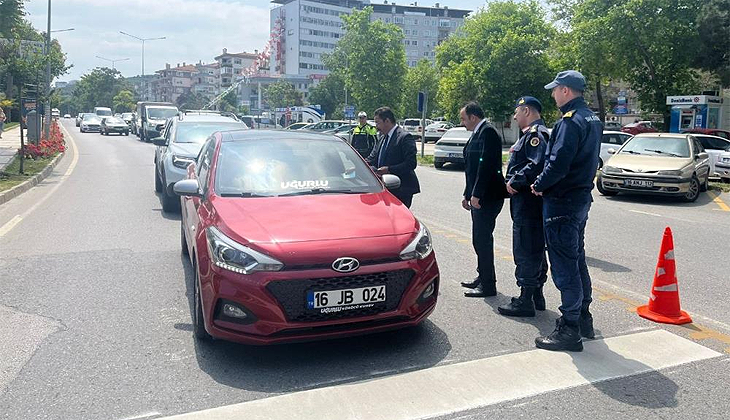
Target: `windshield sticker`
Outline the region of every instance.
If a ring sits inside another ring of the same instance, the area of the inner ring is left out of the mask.
[[[312,180],[304,181],[298,181],[294,181],[284,182],[281,183],[281,189],[302,189],[325,188],[329,188],[329,180],[320,180],[316,181]]]

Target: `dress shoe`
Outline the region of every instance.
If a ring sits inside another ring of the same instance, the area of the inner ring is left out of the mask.
[[[522,287],[520,296],[516,298],[513,298],[509,304],[502,305],[498,307],[498,311],[501,315],[520,317],[535,317],[535,306],[533,302],[533,296],[536,288],[532,287]]]
[[[592,339],[595,338],[595,332],[593,326],[593,318],[591,313],[587,309],[581,311],[581,313],[578,324],[579,326],[580,335],[584,338]]]
[[[485,285],[480,283],[479,285],[472,290],[464,292],[465,297],[489,297],[496,296],[497,292],[496,291],[496,283],[488,283]]]
[[[545,298],[543,294],[543,285],[540,285],[540,286],[536,288],[534,293],[532,297],[533,299],[534,305],[536,310],[542,311],[546,310],[546,303]]]
[[[583,346],[577,323],[569,323],[561,317],[556,320],[556,328],[552,333],[544,337],[539,337],[534,340],[537,348],[554,351],[573,351],[578,352],[583,350]]]
[[[470,281],[462,281],[461,284],[464,287],[472,289],[477,288],[481,283],[480,277],[476,277],[474,280]]]

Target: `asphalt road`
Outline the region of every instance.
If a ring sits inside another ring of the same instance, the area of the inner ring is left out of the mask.
[[[344,340],[260,348],[221,342],[198,344],[192,339],[190,309],[191,271],[179,248],[179,215],[163,213],[153,185],[153,147],[134,138],[79,134],[72,122],[62,121],[76,144],[46,182],[0,208],[0,341],[0,419],[112,419],[155,418],[319,389],[339,389],[376,379],[398,378],[397,374],[419,373],[533,350],[535,335],[552,331],[559,298],[552,286],[547,288],[548,310],[532,319],[506,319],[495,312],[515,291],[511,255],[511,227],[507,205],[499,217],[496,232],[499,297],[484,299],[465,299],[458,283],[474,275],[475,258],[471,249],[469,215],[459,206],[464,174],[456,168],[439,171],[421,166],[418,173],[424,192],[414,198],[413,213],[430,227],[442,275],[440,302],[434,314],[419,328]],[[594,315],[599,338],[617,338],[659,329],[721,353],[718,357],[611,379],[509,399],[448,414],[442,418],[476,419],[501,417],[582,418],[589,412],[592,418],[724,418],[730,408],[727,371],[730,336],[727,247],[730,242],[730,212],[726,211],[730,196],[705,193],[693,204],[641,197],[595,197],[586,236],[587,254],[595,286]],[[658,325],[641,319],[631,310],[647,301],[664,226],[673,228],[682,306],[694,316],[695,324],[681,327]],[[503,373],[505,385],[525,379]]]

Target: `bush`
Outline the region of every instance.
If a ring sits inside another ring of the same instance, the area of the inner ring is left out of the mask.
[[[45,138],[45,131],[43,131],[41,138],[37,145],[33,144],[24,145],[24,149],[17,151],[24,153],[24,157],[28,159],[35,159],[55,156],[57,153],[65,151],[65,141],[63,135],[57,122],[53,120],[51,127],[49,140]]]

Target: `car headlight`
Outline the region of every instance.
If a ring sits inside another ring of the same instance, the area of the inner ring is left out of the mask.
[[[184,157],[173,155],[173,157],[172,161],[174,166],[182,169],[186,169],[190,164],[194,162],[193,158]]]
[[[615,167],[611,166],[604,166],[603,171],[605,173],[622,173],[622,169],[620,168]]]
[[[680,176],[682,175],[682,171],[680,170],[661,170],[663,171],[658,171],[658,175],[663,176]]]
[[[424,224],[420,223],[420,230],[413,240],[401,251],[400,256],[401,260],[420,259],[425,259],[432,251],[432,241],[430,232]]]
[[[284,264],[264,254],[239,244],[226,236],[214,227],[208,227],[206,233],[209,253],[212,260],[216,266],[231,271],[241,274],[250,274],[261,271],[280,271]]]

